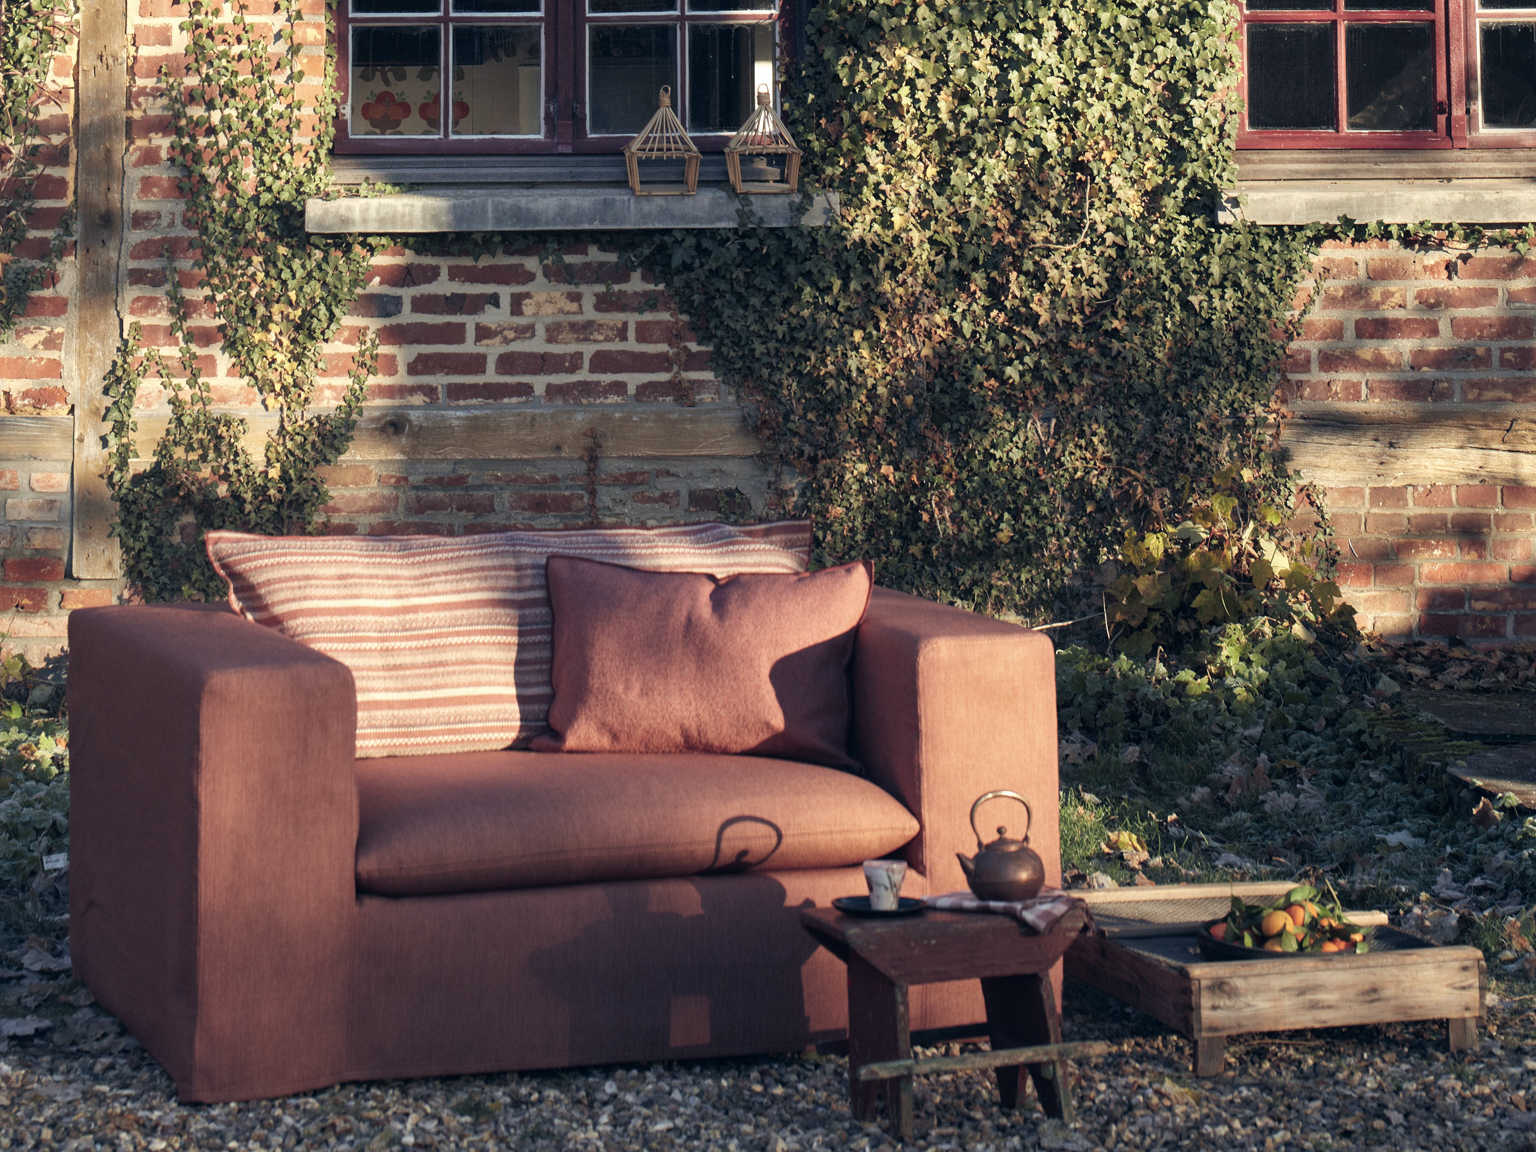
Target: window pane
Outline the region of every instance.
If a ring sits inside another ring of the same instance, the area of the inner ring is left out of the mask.
[[[1520,128],[1536,127],[1536,23],[1484,23],[1480,30],[1480,66],[1482,123],[1489,127]]]
[[[441,11],[438,0],[352,0],[351,13],[359,15],[437,14]]]
[[[677,0],[589,0],[588,13],[600,15],[666,12],[677,12]]]
[[[456,136],[493,135],[542,135],[542,88],[541,27],[528,25],[472,26],[456,25],[453,30],[454,100],[452,134]]]
[[[1332,0],[1250,0],[1245,6],[1248,11],[1332,11],[1334,7]]]
[[[674,94],[678,92],[677,69],[677,38],[675,25],[613,25],[589,28],[588,89],[589,105],[588,118],[590,134],[633,134],[639,131],[656,111],[661,86],[670,86]]]
[[[775,0],[687,0],[687,8],[689,12],[727,12],[772,11],[775,7]]]
[[[1345,10],[1350,11],[1433,11],[1433,0],[1345,0]]]
[[[539,0],[452,0],[451,11],[456,14],[510,14],[537,13],[541,10]]]
[[[1334,25],[1333,24],[1247,25],[1248,128],[1252,129],[1309,129],[1332,130],[1336,128],[1335,95],[1336,90]]]
[[[771,25],[689,25],[689,70],[688,129],[692,132],[734,132],[747,118],[755,106],[757,84],[767,84],[773,91],[773,34]]]
[[[436,125],[424,120],[419,112],[437,92],[440,61],[440,35],[438,26],[353,26],[350,68],[351,134],[355,136],[389,135],[430,136],[439,135]]]
[[[1348,125],[1349,129],[1383,131],[1432,130],[1435,125],[1433,29],[1430,23],[1409,24],[1351,24],[1346,27],[1346,69]]]

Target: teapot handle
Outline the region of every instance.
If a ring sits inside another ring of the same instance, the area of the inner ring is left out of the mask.
[[[1032,808],[1024,797],[1015,791],[1003,789],[990,791],[982,795],[973,803],[970,814],[970,821],[973,832],[977,838],[977,844],[978,852],[984,848],[981,836],[975,825],[975,821],[977,809],[985,802],[991,799],[1003,797],[1015,799],[1025,806],[1027,815],[1027,820],[1025,832],[1022,839],[1027,845],[1030,828],[1032,824]]]

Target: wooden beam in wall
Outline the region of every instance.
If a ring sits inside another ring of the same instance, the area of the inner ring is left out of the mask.
[[[1477,483],[1536,486],[1536,405],[1420,405],[1380,406],[1297,404],[1282,431],[1282,443],[1291,450],[1291,464],[1308,479],[1328,487]]]
[[[101,379],[115,357],[121,334],[118,296],[123,235],[124,167],[127,132],[127,0],[89,0],[81,6],[77,100],[77,195],[78,219],[74,404],[73,485],[71,575],[83,579],[113,578],[121,573],[117,542],[108,536],[114,508],[102,473],[107,462],[102,439],[106,404]]]
[[[735,405],[703,405],[692,408],[660,405],[620,409],[598,407],[554,410],[401,408],[366,411],[360,420],[347,461],[547,459],[582,456],[596,433],[600,455],[610,458],[748,457],[761,451],[759,439],[745,424],[742,409]],[[148,459],[167,424],[165,416],[138,418],[137,455]],[[248,417],[250,428],[245,445],[254,452],[262,452],[267,430],[275,425],[275,417],[263,414]]]

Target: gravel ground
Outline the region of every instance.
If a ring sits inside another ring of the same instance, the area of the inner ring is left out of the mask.
[[[880,1127],[852,1121],[845,1102],[846,1064],[841,1058],[815,1056],[608,1068],[347,1085],[275,1101],[215,1106],[178,1104],[169,1077],[110,1021],[85,1005],[68,1024],[10,1040],[0,1055],[0,1149],[116,1150],[367,1149],[707,1149],[727,1152],[896,1148]],[[1494,981],[1485,1038],[1476,1052],[1450,1057],[1444,1049],[1444,1024],[1297,1032],[1240,1038],[1230,1046],[1227,1072],[1205,1082],[1189,1076],[1186,1042],[1087,988],[1069,984],[1066,1002],[1067,1038],[1105,1038],[1116,1044],[1110,1056],[1076,1066],[1074,1092],[1080,1123],[1072,1129],[1042,1118],[1032,1098],[1022,1113],[1001,1114],[990,1078],[979,1072],[917,1080],[918,1148],[963,1150],[1212,1148],[1229,1149],[1536,1149],[1536,995],[1525,981]]]

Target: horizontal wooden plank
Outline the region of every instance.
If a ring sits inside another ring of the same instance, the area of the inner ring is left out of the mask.
[[[862,1065],[856,1071],[856,1079],[863,1081],[888,1079],[900,1076],[931,1074],[959,1071],[992,1069],[1017,1065],[1092,1058],[1108,1053],[1112,1046],[1106,1041],[1087,1041],[978,1052],[954,1056],[894,1060]]]
[[[737,405],[703,405],[691,408],[659,405],[617,408],[517,409],[445,409],[405,408],[367,411],[361,418],[346,460],[505,460],[580,457],[590,445],[595,432],[599,453],[607,458],[745,457],[759,453],[761,446]],[[137,420],[136,449],[139,457],[148,459],[166,427],[167,417],[150,415]],[[263,413],[248,415],[250,429],[245,445],[254,452],[262,452],[267,430],[276,424],[273,415]]]
[[[1070,894],[1085,901],[1092,908],[1105,904],[1169,900],[1183,900],[1236,895],[1245,898],[1284,894],[1297,885],[1294,881],[1246,881],[1226,883],[1161,885],[1145,887],[1106,889],[1074,889]]]
[[[74,418],[70,416],[0,416],[0,461],[36,460],[59,462],[72,461],[74,453]]]
[[[1131,952],[1099,937],[1079,936],[1064,956],[1064,972],[1067,977],[1079,980],[1189,1036],[1194,1029],[1192,984],[1175,967],[1161,963],[1141,953]]]
[[[623,157],[617,153],[602,155],[439,156],[334,156],[331,163],[334,183],[341,186],[360,185],[366,181],[398,185],[466,185],[479,184],[516,186],[609,184],[627,187],[627,171]],[[701,184],[723,183],[728,179],[723,152],[703,155],[698,178]]]
[[[1297,959],[1188,965],[1185,971],[1194,984],[1198,1016],[1197,1035],[1228,1035],[1249,1032],[1429,1019],[1476,1017],[1482,1015],[1483,957],[1477,949],[1461,947],[1375,953],[1336,960]]]
[[[1463,178],[1536,178],[1536,154],[1529,149],[1353,150],[1332,149],[1239,151],[1235,156],[1239,181],[1386,180],[1439,180]]]
[[[1528,405],[1432,405],[1356,406],[1329,404],[1297,404],[1282,429],[1281,443],[1290,450],[1292,465],[1308,479],[1327,487],[1442,483],[1536,484],[1536,407]]]

